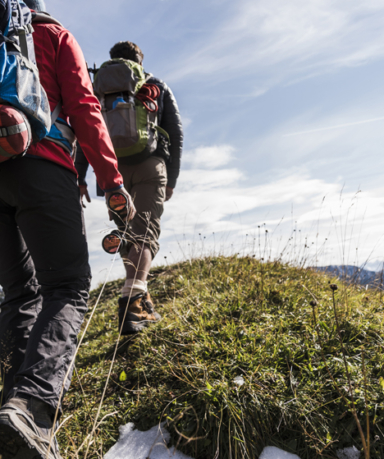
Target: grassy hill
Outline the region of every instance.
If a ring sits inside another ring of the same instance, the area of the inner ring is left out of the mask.
[[[384,458],[384,407],[383,298],[381,293],[339,283],[338,290],[324,274],[246,257],[200,259],[153,270],[149,289],[163,318],[161,323],[136,336],[118,339],[117,326],[117,301],[122,281],[108,283],[95,312],[93,309],[101,289],[92,292],[89,315],[94,314],[78,356],[72,386],[65,400],[65,413],[59,438],[64,458],[85,458],[100,458],[117,441],[119,425],[133,421],[142,431],[166,420],[174,445],[195,459],[257,458],[265,445],[279,446],[306,459],[335,456],[335,451],[341,447],[355,445],[360,449],[364,438],[372,458]],[[90,435],[100,406],[95,433]],[[360,434],[356,417],[361,427]]]

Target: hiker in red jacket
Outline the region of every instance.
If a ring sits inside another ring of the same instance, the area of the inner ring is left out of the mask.
[[[86,312],[91,275],[88,260],[88,252],[76,171],[74,167],[72,144],[65,132],[74,131],[85,155],[95,171],[98,182],[108,197],[117,190],[126,196],[134,214],[135,210],[129,194],[123,186],[123,180],[117,168],[117,160],[90,81],[82,52],[73,36],[62,26],[53,20],[38,14],[33,22],[36,59],[42,85],[47,93],[52,113],[59,106],[60,114],[48,137],[30,147],[25,156],[0,163],[0,283],[4,289],[5,297],[1,305],[0,322],[0,375],[3,387],[0,403],[7,402],[0,410],[0,455],[1,459],[22,458],[58,459],[60,456],[56,442],[50,443],[56,411],[69,387],[78,334]],[[41,0],[24,0],[29,7],[38,11],[44,8]]]

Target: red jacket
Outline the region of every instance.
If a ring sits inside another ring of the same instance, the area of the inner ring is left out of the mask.
[[[33,27],[35,31],[33,35],[35,45],[37,65],[40,73],[40,80],[48,96],[52,113],[61,99],[63,106],[60,118],[68,121],[74,130],[85,155],[95,172],[98,184],[105,191],[113,191],[122,187],[123,180],[117,168],[117,161],[109,135],[101,113],[101,107],[95,96],[81,49],[72,34],[62,27],[52,24],[34,23]],[[61,147],[46,139],[31,146],[27,154],[47,159],[63,166],[77,173],[71,158]]]

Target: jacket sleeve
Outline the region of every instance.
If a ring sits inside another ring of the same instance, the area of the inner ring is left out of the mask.
[[[78,173],[78,178],[79,186],[87,186],[86,177],[89,165],[88,161],[84,154],[84,153],[79,143],[77,143],[77,146],[75,162],[75,167]]]
[[[123,187],[123,181],[117,166],[117,160],[101,111],[101,107],[94,93],[82,52],[74,37],[64,28],[60,35],[56,66],[58,82],[60,87],[63,103],[63,113],[68,116],[71,125],[75,132],[84,155],[95,171],[97,182],[104,191],[113,191]]]
[[[175,188],[177,179],[180,171],[180,166],[183,144],[183,131],[181,118],[176,100],[170,88],[165,84],[164,93],[164,105],[161,123],[161,127],[166,130],[170,137],[170,144],[169,149],[170,155],[170,159],[167,166],[168,181],[167,186],[171,188]]]

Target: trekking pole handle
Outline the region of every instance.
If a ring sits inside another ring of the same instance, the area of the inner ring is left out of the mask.
[[[117,192],[110,196],[107,203],[108,207],[111,211],[116,213],[120,215],[121,214],[129,214],[129,204],[127,196],[121,193]]]
[[[116,230],[113,230],[113,231],[104,237],[102,241],[102,246],[105,252],[109,254],[114,254],[121,251],[125,246],[126,242],[123,235],[120,231]]]

